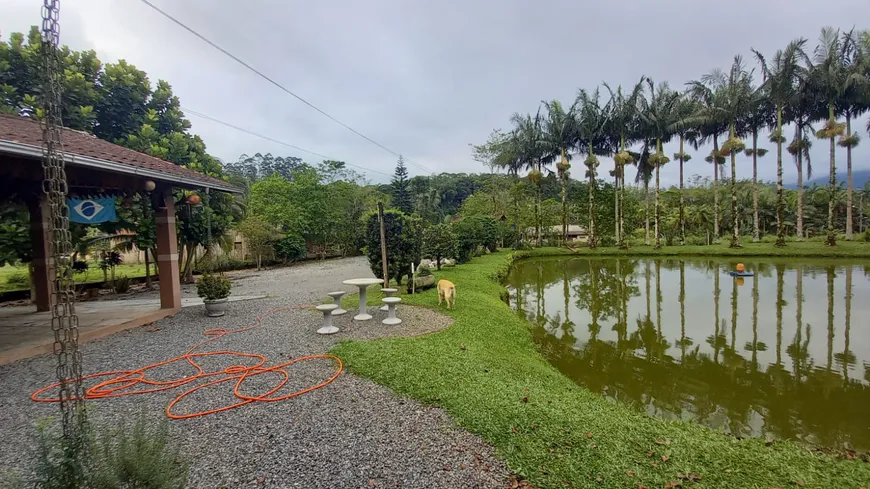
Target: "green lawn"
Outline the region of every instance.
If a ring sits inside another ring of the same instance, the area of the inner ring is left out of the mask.
[[[28,270],[26,266],[8,266],[0,267],[0,292],[6,292],[16,290],[29,290],[29,285],[11,284],[7,283],[10,277],[19,276],[28,276]],[[75,274],[74,278],[77,284],[93,283],[99,283],[103,282],[103,273],[96,264],[92,262],[87,272],[80,274]],[[132,278],[145,277],[145,268],[144,264],[122,264],[115,268],[115,278],[124,276]],[[152,274],[154,273],[152,266]]]
[[[544,360],[532,339],[531,326],[498,298],[503,289],[495,280],[507,271],[512,255],[502,252],[473,259],[472,263],[435,273],[457,284],[457,308],[449,313],[456,320],[449,329],[420,338],[343,342],[332,350],[344,360],[348,369],[424,402],[441,406],[462,426],[493,444],[512,469],[540,488],[589,487],[618,488],[661,488],[677,480],[683,488],[857,488],[870,484],[870,464],[815,452],[800,444],[783,441],[766,446],[762,439],[739,440],[698,425],[655,419],[579,387]],[[403,296],[405,303],[437,307],[436,291],[430,290],[415,296]],[[810,253],[812,244],[791,245],[790,249]],[[775,247],[747,247],[755,252],[773,252]],[[370,304],[379,303],[378,294],[370,294]],[[643,254],[644,249],[634,249],[632,254]],[[701,479],[693,482],[688,477],[697,475]],[[554,252],[552,248],[534,254]],[[703,251],[717,248],[699,247]]]

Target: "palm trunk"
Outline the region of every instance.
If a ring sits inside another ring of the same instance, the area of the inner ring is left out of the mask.
[[[616,164],[613,169],[613,209],[614,207],[613,216],[613,223],[614,237],[616,238],[616,242],[619,243],[619,168],[620,164]]]
[[[535,216],[536,244],[537,248],[542,246],[541,225],[541,183],[539,179],[536,185],[536,193]],[[539,165],[537,165],[539,173],[540,173]]]
[[[713,135],[714,147],[714,155],[713,159],[714,171],[713,189],[714,199],[714,243],[718,243],[720,235],[720,224],[719,219],[720,215],[718,187],[719,173],[719,165],[718,160],[719,154],[718,135]]]
[[[730,247],[733,248],[737,248],[741,247],[740,243],[739,228],[738,203],[736,184],[736,151],[730,151],[731,175],[731,205],[733,232]],[[733,122],[730,129],[730,137],[735,138],[735,130]]]
[[[589,167],[589,222],[590,226],[589,233],[589,247],[593,248],[597,247],[595,228],[595,168],[591,164]],[[590,140],[590,157],[593,156],[591,152],[592,143]]]
[[[660,227],[659,229],[660,221],[660,170],[661,162],[657,161],[655,168],[655,207],[654,224],[655,238],[654,240],[656,249],[661,248],[660,235]],[[657,139],[656,149],[657,147],[657,159],[661,154],[661,139]]]
[[[680,244],[685,246],[685,227],[684,204],[684,162],[683,158],[684,144],[684,138],[682,134],[680,136],[680,144],[679,148],[680,153],[679,162],[679,212],[680,234]]]
[[[649,206],[649,180],[644,174],[644,206],[645,228],[645,245],[648,246],[650,245],[650,229]]]
[[[568,239],[568,218],[567,195],[567,187],[568,177],[567,172],[561,176],[561,183],[562,213],[562,231],[563,243],[567,243]]]
[[[779,247],[785,246],[783,219],[783,178],[782,155],[782,108],[780,105],[777,109],[777,199],[776,207],[777,219],[777,237],[775,245]]]
[[[846,220],[846,240],[853,240],[853,209],[852,211],[853,193],[852,164],[852,149],[851,145],[846,145],[847,163],[847,197]],[[846,138],[851,138],[851,115],[848,111],[846,114]]]
[[[753,159],[752,163],[753,167],[753,242],[760,242],[759,215],[758,204],[759,195],[757,173],[757,147],[758,133],[757,129],[753,129]]]
[[[797,241],[804,241],[803,211],[803,151],[798,153],[797,174],[797,187],[798,185],[797,194],[796,225]]]
[[[830,154],[829,177],[828,215],[827,220],[827,235],[826,244],[829,246],[836,246],[836,234],[833,221],[834,215],[834,199],[836,184],[835,142],[835,138],[832,134],[830,138]],[[829,118],[832,128],[835,123],[834,109],[833,104],[829,104]]]

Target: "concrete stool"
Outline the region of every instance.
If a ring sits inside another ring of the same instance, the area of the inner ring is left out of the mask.
[[[324,314],[323,325],[317,332],[319,334],[333,334],[339,332],[339,328],[335,327],[332,322],[332,317],[333,311],[339,307],[334,304],[322,304],[315,307]]]
[[[396,325],[401,324],[402,320],[396,317],[396,305],[403,299],[396,297],[389,297],[387,298],[383,298],[382,300],[388,308],[388,317],[382,321],[383,324],[388,325]]]
[[[387,298],[393,297],[393,293],[394,294],[399,291],[397,290],[399,289],[391,288],[382,288],[381,291],[386,294]],[[388,307],[389,306],[385,305],[380,308],[381,311],[388,311]]]
[[[337,291],[326,294],[334,299],[334,304],[338,307],[332,313],[333,316],[337,316],[342,315],[347,313],[347,311],[341,308],[341,303],[340,305],[341,298],[345,293],[345,291]]]

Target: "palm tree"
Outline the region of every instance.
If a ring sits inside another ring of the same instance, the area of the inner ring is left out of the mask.
[[[741,122],[741,133],[746,133],[752,135],[752,147],[745,150],[745,155],[752,158],[753,180],[752,190],[753,212],[753,242],[760,242],[759,207],[759,190],[757,174],[758,158],[765,156],[769,150],[762,148],[758,148],[758,133],[762,128],[771,126],[773,111],[767,91],[768,87],[763,84],[754,88],[751,93],[748,109]]]
[[[616,196],[615,200],[616,228],[616,243],[621,249],[626,246],[623,234],[624,221],[623,217],[624,187],[625,166],[634,162],[634,157],[628,152],[627,147],[636,136],[639,112],[638,103],[642,94],[643,76],[634,87],[627,97],[623,92],[620,85],[615,93],[606,83],[603,84],[610,94],[611,98],[609,104],[611,110],[610,117],[610,135],[618,140],[618,151],[614,157],[615,164]]]
[[[610,108],[609,103],[602,107],[600,103],[600,91],[597,87],[593,92],[589,92],[584,89],[580,90],[575,104],[578,112],[578,139],[575,145],[579,148],[585,148],[588,157],[583,162],[587,168],[589,205],[589,224],[588,237],[590,249],[597,246],[595,223],[595,210],[596,168],[600,165],[596,155],[608,155],[612,153],[609,146],[606,133]]]
[[[718,184],[719,178],[719,166],[726,161],[720,151],[717,137],[728,129],[728,125],[720,117],[721,113],[718,109],[720,103],[719,98],[722,93],[717,93],[701,80],[694,80],[687,83],[688,91],[698,104],[698,111],[692,118],[691,124],[697,127],[703,142],[711,138],[713,142],[713,150],[704,160],[714,165],[713,191],[714,203],[714,242],[718,242],[720,235],[720,214]]]
[[[577,138],[576,104],[572,105],[566,112],[558,100],[554,100],[550,102],[543,101],[543,105],[547,111],[547,117],[543,125],[543,137],[544,149],[546,153],[542,160],[545,163],[551,163],[559,157],[559,161],[556,165],[561,186],[562,210],[562,232],[563,242],[567,242],[568,221],[567,189],[569,178],[570,160],[572,156],[568,150]]]
[[[851,126],[852,117],[858,117],[870,108],[870,79],[868,75],[870,71],[870,34],[866,34],[868,40],[867,53],[861,43],[860,34],[852,32],[842,34],[845,54],[844,61],[846,73],[846,78],[843,97],[840,102],[840,109],[846,120],[845,134],[838,141],[839,146],[846,148],[847,156],[847,195],[846,218],[846,240],[853,240],[853,209],[852,149],[857,146],[860,140],[857,134],[852,133]]]
[[[738,137],[737,126],[742,120],[750,108],[752,93],[751,81],[753,76],[745,68],[742,57],[738,55],[734,59],[731,68],[727,73],[719,69],[715,69],[701,78],[700,82],[691,82],[694,91],[705,95],[712,91],[711,103],[702,109],[696,116],[699,125],[723,124],[727,126],[729,137],[722,147],[719,153],[723,156],[730,156],[731,162],[731,198],[732,232],[731,247],[740,247],[739,228],[739,217],[737,205],[736,166],[736,153],[744,150],[745,146],[742,140]]]
[[[806,161],[807,178],[812,179],[812,170],[810,152],[812,141],[810,137],[813,133],[813,129],[809,121],[813,113],[817,111],[816,107],[817,103],[812,92],[805,81],[799,81],[798,86],[790,100],[785,112],[785,119],[790,123],[794,124],[795,134],[787,149],[794,159],[797,170],[796,229],[797,238],[800,242],[804,237],[804,187],[803,183],[804,161]]]
[[[829,184],[830,191],[828,205],[827,232],[826,244],[830,246],[836,245],[836,233],[834,227],[834,202],[833,198],[836,185],[836,161],[835,157],[836,137],[844,135],[845,126],[836,121],[836,108],[844,99],[846,91],[852,83],[850,74],[846,68],[846,61],[849,50],[849,44],[842,41],[839,30],[825,26],[820,34],[819,43],[816,47],[810,69],[810,81],[813,88],[818,94],[827,107],[827,116],[824,126],[816,132],[816,138],[821,139],[828,139],[830,143]]]
[[[688,123],[691,117],[698,111],[697,102],[693,99],[687,96],[681,96],[678,101],[675,110],[675,118],[669,130],[670,134],[675,134],[679,136],[679,152],[673,155],[674,159],[679,161],[679,214],[680,244],[684,246],[686,237],[685,232],[685,213],[684,190],[684,163],[691,160],[691,154],[686,153],[684,149],[684,145],[688,140],[697,150],[697,131]]]
[[[769,139],[777,145],[777,234],[776,246],[785,247],[783,213],[782,149],[782,145],[785,141],[782,130],[782,123],[783,111],[795,89],[795,83],[800,71],[799,61],[807,59],[804,51],[805,39],[798,39],[793,41],[783,50],[778,50],[769,64],[762,54],[756,50],[752,50],[760,64],[765,79],[764,84],[776,114],[776,125]]]
[[[673,127],[677,112],[677,108],[680,95],[676,92],[670,89],[666,82],[660,83],[657,91],[652,79],[646,78],[650,93],[649,99],[643,100],[643,109],[640,113],[640,118],[642,122],[642,132],[647,138],[655,140],[655,153],[649,156],[649,162],[655,173],[655,212],[654,216],[655,244],[656,249],[661,248],[660,235],[660,168],[671,160],[662,152],[662,143],[667,141],[671,136],[669,130]]]
[[[511,136],[514,157],[507,160],[513,172],[517,173],[522,169],[529,170],[528,179],[536,186],[535,224],[536,240],[537,247],[542,245],[541,222],[541,187],[543,160],[545,154],[543,140],[542,118],[539,112],[533,117],[529,114],[523,115],[516,113],[511,116],[511,121],[514,127]]]

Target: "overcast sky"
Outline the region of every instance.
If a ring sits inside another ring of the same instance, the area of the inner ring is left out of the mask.
[[[822,26],[870,28],[870,11],[868,0],[840,0],[834,8],[823,8],[809,0],[733,0],[727,3],[692,0],[611,0],[607,2],[538,0],[443,0],[438,2],[376,1],[224,0],[151,0],[161,8],[344,123],[422,166],[409,166],[411,173],[488,171],[472,160],[469,143],[483,143],[493,128],[507,128],[510,113],[535,111],[542,100],[556,98],[570,104],[579,88],[593,89],[600,83],[631,85],[643,74],[678,88],[716,67],[727,68],[736,53],[749,57],[751,46],[770,56],[795,37],[808,37],[812,49]],[[147,72],[153,84],[161,78],[170,82],[184,107],[306,149],[388,174],[395,166],[396,157],[333,122],[252,73],[136,0],[63,0],[61,10],[61,42],[75,49],[95,49],[104,63],[124,59]],[[257,152],[299,156],[311,162],[320,159],[188,114],[195,132],[203,137],[211,153],[226,161]],[[0,0],[0,33],[5,41],[10,31],[22,31],[39,22],[40,2],[33,0]],[[855,153],[854,166],[870,170],[870,150],[863,117],[856,126],[862,128],[863,143]],[[812,158],[818,175],[827,174],[826,144],[816,143]],[[701,148],[686,172],[713,174],[702,158],[710,148]],[[773,151],[760,164],[760,177],[775,179],[775,155]],[[662,171],[663,184],[676,183],[678,165],[670,164]],[[788,158],[785,165],[786,181],[795,180],[795,167]],[[750,175],[748,160],[740,158],[737,175]],[[370,180],[385,181],[385,175],[368,173]]]

